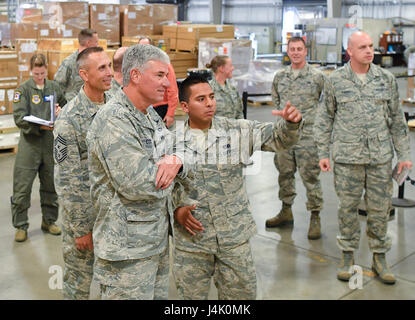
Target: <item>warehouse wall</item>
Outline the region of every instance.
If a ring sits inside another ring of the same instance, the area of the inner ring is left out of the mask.
[[[404,45],[411,45],[415,44],[415,0],[399,0],[394,3],[390,1],[380,0],[372,1],[374,0],[362,0],[358,1],[352,0],[343,0],[342,5],[342,16],[347,17],[351,15],[358,14],[365,18],[371,18],[380,19],[391,18],[395,25],[402,23],[401,29],[404,35],[403,39]]]

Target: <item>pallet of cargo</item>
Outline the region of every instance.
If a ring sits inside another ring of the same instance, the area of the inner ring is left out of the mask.
[[[258,100],[248,99],[247,101],[249,105],[255,107],[270,106],[274,106],[274,104],[272,100]]]

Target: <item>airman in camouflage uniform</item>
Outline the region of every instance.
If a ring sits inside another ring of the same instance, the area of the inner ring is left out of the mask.
[[[13,195],[11,199],[11,206],[13,225],[17,230],[15,240],[21,242],[27,240],[27,231],[29,227],[28,218],[28,210],[30,206],[30,198],[33,182],[37,174],[39,174],[40,186],[40,197],[42,216],[42,229],[58,236],[62,231],[55,224],[58,218],[58,203],[53,178],[53,129],[22,119],[26,116],[32,115],[45,120],[51,120],[50,96],[54,96],[55,101],[61,106],[66,104],[65,98],[60,88],[56,83],[45,78],[47,74],[46,59],[43,55],[34,55],[30,61],[37,64],[30,69],[34,75],[15,90],[13,108],[13,114],[16,125],[20,130],[20,138],[13,171]],[[35,82],[34,77],[38,78],[41,70],[43,87]],[[37,56],[43,62],[38,63]]]
[[[225,117],[233,119],[244,119],[243,111],[243,107],[242,100],[237,89],[229,82],[232,80],[227,80],[223,86],[218,83],[215,78],[208,81],[215,93],[215,98],[217,102],[217,108],[216,115]]]
[[[96,213],[91,202],[86,141],[86,135],[92,121],[99,107],[110,99],[109,90],[112,77],[111,63],[105,52],[100,48],[95,47],[84,50],[79,56],[78,64],[81,71],[89,73],[84,85],[79,92],[77,96],[67,104],[56,122],[54,131],[55,143],[54,149],[55,165],[55,184],[62,210],[63,218],[63,254],[65,265],[63,287],[63,294],[65,299],[88,299],[93,272],[93,265],[94,259],[91,236]],[[93,102],[86,94],[85,88],[94,94],[94,99],[101,98],[101,102]],[[84,245],[81,240],[85,238],[90,239],[90,247]],[[103,70],[99,73],[95,73],[96,70]],[[90,81],[94,81],[92,86]]]
[[[231,83],[232,73],[234,69],[231,58],[229,56],[219,55],[213,58],[210,64],[207,65],[208,68],[211,68],[214,74],[212,78],[209,82],[210,85],[215,94],[216,106],[217,104],[216,112],[216,116],[221,116],[233,119],[244,119],[242,100],[236,88]]]
[[[125,86],[115,94],[111,101],[100,109],[93,121],[87,135],[87,140],[92,202],[97,212],[97,217],[93,231],[95,261],[94,276],[101,286],[102,299],[167,299],[168,291],[168,232],[172,217],[171,194],[173,180],[180,168],[183,178],[187,173],[187,167],[182,165],[183,157],[169,150],[172,140],[172,134],[165,126],[162,120],[150,105],[161,100],[168,85],[167,76],[169,58],[162,50],[150,45],[137,45],[129,48],[124,55],[123,72]],[[178,164],[173,163],[180,158]]]
[[[184,136],[185,158],[195,164],[194,170],[185,178],[177,177],[173,197],[175,209],[174,238],[175,245],[173,270],[179,295],[184,299],[207,299],[212,275],[218,291],[219,299],[256,299],[256,275],[250,247],[249,240],[257,231],[251,212],[243,174],[243,165],[256,150],[275,151],[292,146],[298,140],[301,115],[293,108],[299,117],[295,123],[282,120],[275,123],[262,123],[255,121],[228,119],[223,117],[214,117],[215,102],[212,89],[203,78],[190,77],[183,82],[180,91],[182,109],[189,114],[189,120],[185,123]],[[200,127],[201,119],[205,121],[205,128]],[[203,102],[196,101],[195,97],[203,98]],[[205,112],[210,112],[210,117],[205,117]]]
[[[63,60],[57,71],[54,76],[54,80],[60,85],[63,91],[68,102],[74,98],[77,95],[83,84],[83,79],[79,76],[79,72],[76,63],[79,52],[80,53],[88,47],[98,47],[98,38],[97,34],[94,30],[88,29],[83,29],[78,36],[79,44],[79,49],[69,56]]]
[[[306,207],[311,213],[308,239],[317,239],[321,237],[319,212],[322,210],[323,202],[322,190],[319,177],[320,171],[317,152],[312,131],[320,97],[324,87],[324,76],[322,72],[311,66],[306,61],[307,50],[301,37],[292,37],[288,45],[288,53],[292,60],[292,65],[277,72],[274,78],[272,88],[272,97],[277,108],[282,109],[288,100],[301,111],[304,121],[304,125],[301,137],[295,146],[289,150],[282,150],[276,153],[274,159],[275,166],[279,172],[278,182],[279,186],[279,198],[282,202],[282,209],[278,215],[266,221],[266,227],[274,227],[293,222],[292,205],[296,196],[295,179],[295,173],[298,169],[301,178],[306,189],[307,200]],[[297,56],[293,58],[293,54],[299,55],[299,66],[294,68]]]
[[[370,249],[373,253],[373,269],[384,283],[394,284],[395,280],[386,263],[385,254],[391,247],[391,240],[387,233],[388,216],[393,188],[391,175],[392,169],[393,147],[396,152],[400,168],[413,166],[410,160],[408,130],[404,115],[399,103],[399,96],[396,80],[391,73],[371,63],[373,59],[373,41],[367,33],[357,32],[350,36],[348,50],[351,60],[347,65],[333,72],[328,79],[324,92],[324,102],[319,109],[314,128],[320,161],[320,166],[323,171],[330,171],[329,152],[330,141],[333,143],[332,155],[334,163],[334,180],[336,192],[339,198],[339,207],[338,214],[340,234],[337,238],[337,243],[342,251],[342,262],[337,275],[338,279],[348,281],[351,276],[349,269],[354,263],[353,252],[358,249],[360,237],[360,228],[358,216],[358,208],[364,188],[367,211],[367,233]]]

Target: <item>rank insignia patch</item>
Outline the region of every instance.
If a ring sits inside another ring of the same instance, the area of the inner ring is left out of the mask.
[[[64,161],[67,157],[67,145],[66,138],[65,140],[62,136],[58,135],[54,142],[54,153],[55,161],[58,163],[60,163]]]

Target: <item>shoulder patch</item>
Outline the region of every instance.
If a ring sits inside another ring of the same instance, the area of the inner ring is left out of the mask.
[[[15,91],[14,96],[13,102],[15,102],[15,103],[20,101],[21,99],[21,92],[19,91]]]
[[[67,157],[67,142],[65,138],[58,134],[54,141],[54,157],[56,162],[59,163],[63,162]]]
[[[41,101],[41,99],[39,95],[33,95],[32,98],[32,102],[35,104],[39,104]]]

